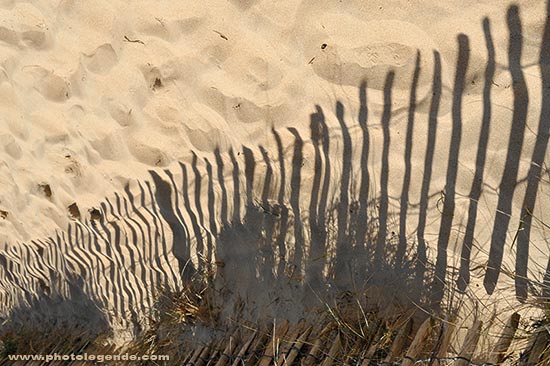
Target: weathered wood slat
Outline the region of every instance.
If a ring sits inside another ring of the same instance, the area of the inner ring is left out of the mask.
[[[211,366],[216,364],[218,357],[220,354],[220,350],[218,349],[214,349],[214,351],[211,355],[209,360],[206,366]],[[217,347],[222,345],[221,344],[221,343],[218,343]]]
[[[267,345],[263,356],[258,366],[269,366],[273,361],[276,356],[276,354],[280,345],[280,341],[283,336],[288,332],[289,326],[289,322],[285,319],[276,329]]]
[[[295,360],[304,344],[309,336],[312,330],[312,327],[310,326],[302,333],[294,344],[286,360],[286,364],[287,366],[291,366]]]
[[[188,361],[190,361],[191,357],[193,356],[193,352],[189,351],[189,353],[184,357],[182,361],[182,365],[185,366],[187,365]]]
[[[434,358],[430,361],[429,366],[439,366],[443,364],[437,358],[443,358],[447,356],[448,351],[451,341],[453,335],[455,330],[456,326],[454,322],[456,320],[452,318],[447,320],[443,320],[441,324],[441,332],[435,347],[433,351]]]
[[[375,322],[374,331],[372,332],[371,333],[367,343],[366,346],[367,349],[371,349],[373,345],[377,344],[377,338],[379,334],[380,330],[383,326],[383,321],[380,319],[376,319]]]
[[[212,341],[211,343],[205,346],[200,354],[198,358],[195,362],[195,366],[205,366],[210,355],[213,343]]]
[[[410,366],[414,364],[414,360],[416,360],[425,345],[425,343],[429,336],[431,332],[433,325],[433,319],[430,317],[423,322],[416,334],[402,362],[402,366]]]
[[[490,358],[489,357],[489,362],[497,364],[503,361],[514,337],[519,324],[520,316],[518,313],[513,313],[504,328],[499,339],[496,343]]]
[[[334,339],[331,346],[330,350],[321,364],[321,366],[331,366],[335,364],[336,360],[337,357],[341,350],[342,347],[341,340],[339,332]]]
[[[530,349],[528,358],[527,365],[528,366],[536,365],[540,360],[541,356],[548,346],[549,342],[549,336],[547,331],[545,329],[538,331],[532,348]]]
[[[325,326],[325,327],[321,332],[318,337],[313,343],[312,347],[308,354],[302,363],[303,366],[311,366],[315,364],[321,353],[323,347],[325,343],[325,339],[328,334],[332,328],[332,324],[330,323]]]
[[[269,340],[269,333],[266,331],[261,332],[256,336],[254,344],[250,347],[250,352],[253,356],[248,358],[243,366],[252,366],[258,364],[260,359],[259,354],[263,355],[263,352]]]
[[[380,345],[380,342],[379,342],[383,335],[385,330],[383,324],[383,322],[379,322],[377,330],[376,328],[376,333],[374,333],[374,337],[372,338],[366,353],[363,357],[367,359],[371,359]]]
[[[482,326],[483,322],[477,319],[467,333],[461,352],[459,354],[460,359],[456,362],[456,366],[467,366],[470,364],[469,360],[471,360],[475,352],[480,336]]]
[[[407,340],[412,332],[412,327],[413,323],[412,318],[409,318],[403,326],[399,330],[393,342],[389,352],[387,356],[384,361],[387,362],[394,362],[397,358],[401,356],[405,348]]]
[[[243,361],[242,361],[251,344],[255,338],[257,334],[257,330],[251,334],[251,335],[248,340],[241,348],[237,356],[232,365],[233,366],[237,366],[242,365]]]
[[[220,352],[219,349],[222,345],[222,341],[218,340],[212,344],[210,352],[206,366],[210,366],[214,365]]]
[[[196,348],[191,357],[186,363],[186,365],[195,365],[195,363],[199,356],[202,351],[203,347],[196,347]]]
[[[305,321],[301,320],[288,335],[288,336],[284,338],[282,344],[280,348],[278,357],[277,361],[277,365],[281,365],[286,364],[286,359],[290,351],[292,346],[295,342],[299,336],[305,326]]]
[[[453,318],[443,324],[443,331],[441,343],[439,344],[439,348],[436,353],[436,357],[446,357],[450,346],[452,337],[454,334],[456,325]]]
[[[230,337],[225,348],[223,353],[216,364],[216,366],[226,366],[230,359],[228,355],[232,355],[234,351],[237,346],[238,340],[238,331],[235,331]]]

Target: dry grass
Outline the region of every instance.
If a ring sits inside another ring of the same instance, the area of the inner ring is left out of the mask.
[[[206,329],[215,327],[219,312],[213,305],[209,282],[211,280],[205,272],[193,276],[191,280],[187,282],[182,290],[176,291],[166,288],[160,288],[157,292],[157,297],[148,321],[148,327],[123,350],[129,354],[144,355],[169,355],[171,361],[164,364],[175,364],[186,357],[189,349],[187,344],[194,338],[193,333],[197,327]]]

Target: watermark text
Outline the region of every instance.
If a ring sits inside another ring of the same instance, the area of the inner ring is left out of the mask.
[[[41,361],[45,362],[60,361],[91,361],[95,362],[124,361],[169,361],[169,355],[138,355],[125,353],[123,354],[90,354],[86,353],[80,354],[61,354],[55,353],[53,354],[42,354],[26,355],[18,354],[8,355],[8,359],[11,361]]]

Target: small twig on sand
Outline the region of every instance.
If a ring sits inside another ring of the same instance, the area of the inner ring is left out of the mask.
[[[132,43],[139,43],[144,45],[146,44],[142,41],[138,39],[134,40],[129,39],[127,36],[124,36],[125,41]]]
[[[225,40],[229,40],[228,39],[225,35],[218,31],[214,30],[213,31],[219,35],[219,36]]]

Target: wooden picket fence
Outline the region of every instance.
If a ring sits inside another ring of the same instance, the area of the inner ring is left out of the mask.
[[[181,365],[186,366],[289,366],[293,365],[308,366],[318,365],[323,366],[344,365],[355,366],[400,365],[404,366],[421,365],[451,365],[456,366],[479,365],[501,365],[505,361],[512,365],[525,366],[550,364],[550,361],[543,361],[550,342],[548,331],[543,327],[524,342],[522,352],[510,349],[516,337],[520,316],[515,312],[503,328],[499,337],[495,340],[492,351],[479,354],[478,347],[483,327],[482,321],[477,320],[473,322],[461,344],[451,344],[456,328],[453,323],[439,320],[430,317],[415,326],[412,319],[402,319],[398,328],[394,328],[389,337],[383,334],[388,331],[379,325],[370,336],[358,334],[352,335],[337,322],[329,322],[322,325],[312,325],[302,321],[291,326],[287,320],[263,330],[240,326],[233,330],[229,337],[206,344],[195,346]]]

